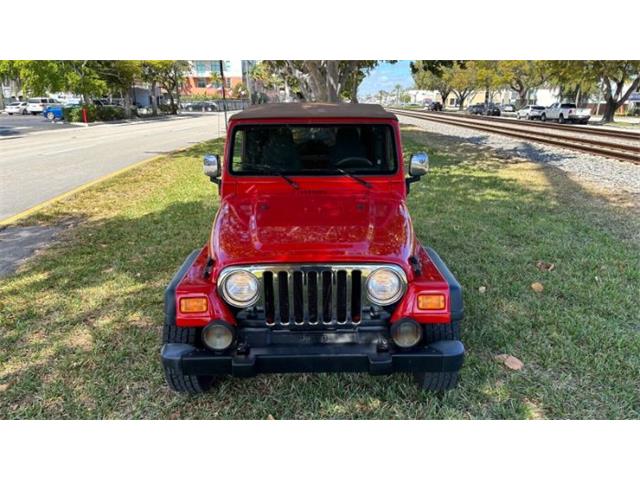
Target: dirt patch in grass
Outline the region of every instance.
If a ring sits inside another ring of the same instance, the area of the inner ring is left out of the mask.
[[[11,276],[0,281],[0,418],[339,418],[640,418],[640,320],[636,298],[640,283],[640,247],[632,231],[636,212],[587,190],[551,168],[492,157],[490,152],[442,140],[414,129],[403,130],[407,151],[428,150],[432,156],[432,169],[426,180],[413,185],[409,203],[419,237],[438,251],[463,285],[466,314],[462,337],[469,351],[458,388],[441,396],[416,391],[408,376],[375,377],[351,374],[277,375],[225,380],[212,393],[196,397],[177,396],[165,386],[159,361],[163,288],[189,252],[206,241],[217,204],[216,188],[201,174],[201,154],[206,151],[222,151],[222,141],[214,141],[140,167],[50,206],[22,224],[56,224],[73,218],[77,225],[61,233],[58,242]],[[498,354],[514,355],[525,364],[516,372],[495,361]],[[541,261],[555,264],[552,271],[542,271],[535,265]],[[539,294],[530,288],[535,281],[545,286]]]

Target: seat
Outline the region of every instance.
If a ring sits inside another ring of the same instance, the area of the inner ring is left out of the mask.
[[[296,171],[300,169],[300,162],[298,153],[293,138],[291,130],[287,128],[278,128],[275,132],[271,132],[262,152],[264,163],[278,169],[289,171]]]
[[[352,157],[363,158],[367,158],[365,149],[361,142],[359,132],[356,127],[338,127],[336,134],[336,139],[332,154],[332,160],[334,165],[344,159]]]

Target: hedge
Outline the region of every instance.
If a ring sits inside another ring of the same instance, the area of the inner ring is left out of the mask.
[[[69,122],[83,122],[82,108],[85,108],[87,112],[87,122],[102,121],[121,120],[126,118],[125,110],[123,108],[115,106],[104,106],[88,105],[83,107],[68,107],[63,109],[63,118]]]

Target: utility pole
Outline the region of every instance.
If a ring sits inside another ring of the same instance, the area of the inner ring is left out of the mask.
[[[225,122],[225,130],[226,130],[228,126],[227,117],[227,107],[226,103],[225,82],[224,69],[223,60],[219,60],[220,72],[221,77],[222,81],[222,86],[223,106]]]

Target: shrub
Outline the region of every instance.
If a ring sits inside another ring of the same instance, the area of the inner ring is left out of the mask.
[[[85,105],[87,106],[68,107],[63,109],[63,118],[69,122],[83,122],[82,108],[85,108],[87,112],[87,122],[121,120],[127,117],[123,108],[115,106],[107,106]]]

